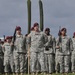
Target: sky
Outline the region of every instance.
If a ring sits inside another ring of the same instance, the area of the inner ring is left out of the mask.
[[[67,29],[67,36],[68,34],[71,38],[73,35],[74,30],[75,32],[75,0],[42,0],[43,4],[44,16],[44,30],[47,26],[48,27],[51,29],[51,33],[54,37],[58,37],[57,36],[59,30],[59,26],[61,26],[61,28],[64,27],[68,28]],[[0,0],[0,37],[2,37],[4,35],[8,36],[9,35],[13,35],[15,27],[17,26],[21,26],[22,30],[22,33],[25,35],[27,32],[28,19],[27,4],[27,0]],[[39,23],[40,19],[39,14],[39,0],[31,0],[32,6],[31,5],[32,11],[32,16],[31,14],[32,18],[31,25],[33,26],[34,23],[37,22]]]

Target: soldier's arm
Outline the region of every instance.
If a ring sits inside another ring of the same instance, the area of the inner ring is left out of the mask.
[[[5,43],[4,45],[3,43],[2,48],[3,54],[5,51]]]
[[[22,49],[26,50],[26,37],[23,37],[22,44],[21,42]]]
[[[56,49],[59,49],[60,48],[59,43],[59,38],[57,38],[56,41]]]
[[[43,40],[45,45],[43,46],[48,46],[48,38],[46,34],[44,34],[44,40]]]
[[[31,44],[31,40],[32,32],[27,36],[27,44],[31,45],[29,44]]]
[[[53,38],[53,46],[54,54],[56,51],[56,40],[57,39]]]
[[[73,43],[71,38],[69,39],[70,43],[70,51],[73,51]]]

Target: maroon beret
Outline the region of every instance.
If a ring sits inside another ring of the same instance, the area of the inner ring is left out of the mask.
[[[33,27],[39,26],[39,24],[38,23],[34,23]]]
[[[21,30],[21,28],[22,27],[18,26],[16,27],[16,31],[19,30]]]
[[[75,36],[75,32],[74,31],[73,36]]]
[[[33,28],[32,26],[31,31],[34,30],[34,26]]]
[[[61,31],[63,31],[67,32],[67,29],[66,28],[62,28]]]
[[[9,36],[10,39],[14,38],[12,37],[14,36]]]
[[[50,31],[50,28],[46,28],[45,31]]]
[[[8,39],[12,39],[12,36],[8,36],[7,35],[6,40]]]
[[[7,35],[6,40],[11,38],[9,37],[11,36],[8,36]]]

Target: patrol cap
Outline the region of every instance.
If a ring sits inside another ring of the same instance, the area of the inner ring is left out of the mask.
[[[67,29],[66,28],[62,28],[61,31],[63,31],[67,32]]]
[[[50,31],[50,28],[46,28],[45,31]]]
[[[34,23],[33,27],[39,26],[40,25],[36,22],[37,23]]]
[[[18,26],[16,27],[16,31],[19,30],[21,30],[21,28],[22,27]]]

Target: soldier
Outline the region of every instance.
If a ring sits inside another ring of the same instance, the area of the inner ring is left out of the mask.
[[[30,69],[32,74],[34,75],[36,71],[35,67],[37,63],[38,60],[41,66],[41,73],[42,71],[45,75],[45,70],[44,57],[44,45],[47,41],[48,40],[47,37],[43,32],[39,31],[39,24],[38,23],[34,23],[34,27],[33,25],[34,29],[34,31],[32,31],[28,36],[28,42],[31,46],[30,47]]]
[[[7,36],[6,39],[6,41],[2,47],[3,48],[4,56],[4,71],[6,75],[8,75],[9,71],[9,65],[11,68],[12,73],[13,71],[13,53],[11,49],[11,42],[12,40],[10,36]]]
[[[16,75],[20,74],[19,73],[19,71],[21,75],[23,75],[24,71],[24,61],[25,57],[24,59],[25,53],[25,47],[22,47],[26,45],[23,43],[24,36],[23,38],[23,35],[21,33],[21,28],[22,27],[18,26],[16,28],[16,37],[15,35],[16,38],[14,44],[14,52],[13,50],[14,55],[14,59],[15,71]],[[24,45],[23,46],[23,44],[24,44]]]
[[[4,70],[3,65],[3,60],[4,54],[2,50],[2,42],[0,38],[0,73],[3,73],[3,68]]]
[[[72,41],[70,37],[66,35],[67,30],[65,29],[67,28],[62,28],[61,30],[61,34],[59,38],[57,40],[56,45],[57,51],[56,51],[58,55],[57,57],[58,57],[56,61],[57,65],[59,65],[60,69],[60,73],[67,73],[65,74],[67,75],[68,72],[69,74],[70,70],[70,62],[71,58],[70,60],[71,56],[71,52],[73,48],[72,47]],[[60,43],[60,41],[61,41],[61,42]]]
[[[74,74],[75,72],[75,32],[74,32],[72,40],[73,44],[73,49],[71,57],[72,67],[71,69]]]
[[[45,32],[48,38],[48,41],[45,45],[45,52],[44,50],[45,56],[45,64],[47,72],[48,73],[51,75],[54,71],[55,67],[54,68],[55,62],[55,57],[54,59],[55,53],[55,38],[50,34],[50,30],[51,29],[47,28],[46,27]]]

